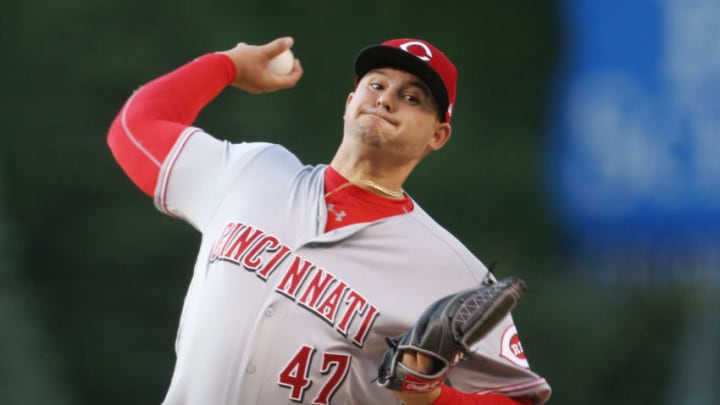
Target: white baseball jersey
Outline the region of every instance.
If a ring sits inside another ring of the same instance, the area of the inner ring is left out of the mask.
[[[420,314],[437,298],[479,284],[489,272],[459,241],[430,218],[416,203],[413,212],[369,223],[350,225],[324,234],[327,211],[323,194],[324,165],[306,166],[281,146],[264,143],[233,144],[216,139],[196,128],[186,128],[162,166],[155,193],[155,204],[162,212],[185,220],[202,233],[202,241],[182,313],[176,343],[177,363],[164,404],[399,404],[392,392],[373,383],[386,346],[385,336],[398,336],[413,325]],[[534,396],[540,403],[548,399],[550,389],[545,380],[531,371],[522,351],[512,320],[509,316],[448,374],[452,385],[462,391]]]

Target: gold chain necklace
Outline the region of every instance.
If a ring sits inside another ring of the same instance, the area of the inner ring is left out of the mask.
[[[363,180],[358,183],[363,184],[391,197],[397,199],[404,199],[405,197],[403,191],[397,191],[391,190],[376,183],[369,180]],[[356,184],[349,181],[342,184],[334,189],[330,191],[325,194],[325,198],[331,195],[352,185]]]
[[[404,195],[402,191],[397,191],[391,190],[376,183],[369,180],[361,180],[360,184],[366,185],[391,197],[397,199],[403,199]]]
[[[332,190],[326,193],[324,196],[326,198],[332,194],[333,194],[339,191],[352,185],[354,184],[352,183],[348,181],[349,182],[344,183]]]

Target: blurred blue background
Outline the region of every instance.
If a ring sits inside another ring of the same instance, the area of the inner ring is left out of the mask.
[[[393,37],[420,37],[430,40],[452,58],[460,71],[452,140],[442,151],[423,162],[405,187],[418,202],[500,275],[518,274],[527,280],[531,290],[514,314],[531,366],[550,381],[554,391],[550,404],[716,404],[720,394],[720,304],[718,284],[720,273],[720,30],[720,4],[715,0],[568,0],[552,2],[375,2],[339,4],[323,1],[255,3],[229,2],[51,1],[5,3],[0,18],[2,56],[2,116],[0,132],[0,404],[92,404],[161,403],[173,369],[175,331],[199,238],[189,226],[158,213],[117,167],[104,142],[110,122],[134,88],[204,53],[231,48],[236,42],[263,43],[285,34],[296,38],[295,52],[306,72],[296,89],[258,97],[227,90],[199,116],[197,125],[231,140],[262,140],[282,143],[308,163],[328,162],[339,142],[343,104],[353,84],[352,59],[361,47]]]
[[[566,53],[556,76],[555,98],[548,165],[548,173],[559,218],[574,245],[595,263],[586,269],[603,278],[713,278],[720,276],[720,253],[716,248],[720,239],[720,121],[720,30],[715,23],[720,15],[720,4],[713,1],[607,1],[601,3],[577,0],[565,2],[562,9],[568,31]],[[626,260],[637,257],[642,256],[641,262]],[[632,264],[632,272],[624,270]]]

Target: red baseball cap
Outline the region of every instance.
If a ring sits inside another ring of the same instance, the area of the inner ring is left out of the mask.
[[[445,122],[450,122],[455,101],[457,76],[457,69],[445,54],[428,42],[420,39],[403,38],[389,40],[378,45],[372,45],[361,50],[356,57],[354,65],[356,76],[356,83],[369,71],[377,68],[388,67],[400,69],[416,75],[428,85],[437,102]]]

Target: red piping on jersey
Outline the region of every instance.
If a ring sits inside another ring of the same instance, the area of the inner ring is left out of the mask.
[[[528,389],[547,384],[546,380],[543,378],[538,378],[529,381],[490,389],[486,389],[481,391],[476,392],[476,394],[481,395],[491,393],[509,393],[521,391],[524,391]]]
[[[178,157],[192,135],[200,131],[198,128],[189,128],[182,132],[186,135],[181,135],[177,150],[171,158],[171,159],[168,163],[165,176],[164,175],[161,191],[158,197],[158,205],[163,212],[169,215],[174,216],[168,209],[166,202],[166,198],[170,175]]]

